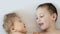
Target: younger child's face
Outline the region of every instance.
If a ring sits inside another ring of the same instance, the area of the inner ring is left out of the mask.
[[[52,17],[53,18],[52,16],[46,8],[47,7],[43,8],[45,7],[41,7],[37,9],[36,12],[36,19],[37,23],[42,30],[44,30],[50,27],[53,21]]]
[[[11,27],[10,31],[11,29],[12,34],[20,34],[20,32],[25,33],[26,33],[26,29],[25,24],[21,22],[21,20],[17,17],[11,20],[15,22],[12,22],[15,24]]]

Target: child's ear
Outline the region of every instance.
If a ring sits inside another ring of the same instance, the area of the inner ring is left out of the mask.
[[[56,13],[53,13],[52,16],[52,20],[54,20],[55,21],[57,17]]]

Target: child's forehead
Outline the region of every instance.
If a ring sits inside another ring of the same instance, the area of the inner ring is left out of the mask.
[[[49,13],[49,10],[47,8],[41,7],[37,9],[36,13]]]
[[[8,20],[11,20],[13,23],[15,21],[17,17],[12,17]]]
[[[12,17],[10,20],[13,22],[17,21],[21,21],[22,20],[18,17]]]
[[[19,19],[19,17],[15,16],[17,17],[11,17],[11,19]]]
[[[48,7],[40,7],[36,10],[48,10]]]

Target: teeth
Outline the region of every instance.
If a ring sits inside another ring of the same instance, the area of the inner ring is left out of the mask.
[[[39,23],[40,26],[44,25],[42,24],[44,23]]]

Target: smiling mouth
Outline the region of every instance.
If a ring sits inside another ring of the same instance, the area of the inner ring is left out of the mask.
[[[44,23],[39,23],[39,26],[42,26],[43,24]]]

